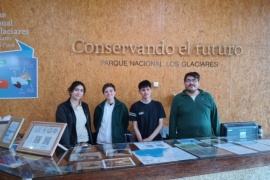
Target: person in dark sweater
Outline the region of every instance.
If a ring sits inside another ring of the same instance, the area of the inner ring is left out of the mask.
[[[191,72],[186,74],[184,78],[185,90],[175,96],[172,102],[171,107],[169,125],[169,139],[189,138],[206,137],[210,137],[219,136],[220,132],[220,121],[217,109],[216,104],[212,96],[208,93],[200,89],[199,88],[200,77],[199,73],[195,72]]]

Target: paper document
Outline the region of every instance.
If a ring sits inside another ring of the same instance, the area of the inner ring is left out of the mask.
[[[230,143],[226,143],[222,144],[217,144],[213,146],[215,146],[226,150],[234,153],[237,154],[241,155],[246,154],[256,153],[258,151],[253,150],[237,145]]]
[[[269,145],[270,147],[270,140],[268,139],[263,139],[255,141],[258,142],[262,144]]]
[[[198,158],[178,148],[174,147],[175,148],[165,148],[149,149],[139,150],[133,151],[133,154],[145,165],[161,163],[178,161],[185,160],[196,159]]]
[[[236,143],[246,147],[259,151],[270,151],[270,146],[256,142],[257,141],[240,141],[242,142],[238,142]]]

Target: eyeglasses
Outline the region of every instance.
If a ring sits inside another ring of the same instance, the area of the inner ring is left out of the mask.
[[[198,81],[198,79],[186,79],[185,82],[188,83],[192,83],[190,82],[194,83],[197,83]]]

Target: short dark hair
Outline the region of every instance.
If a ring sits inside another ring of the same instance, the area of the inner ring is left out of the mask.
[[[144,81],[141,81],[138,85],[139,90],[143,88],[150,87],[151,89],[151,85],[150,81],[146,80],[142,80]]]
[[[70,86],[68,89],[68,92],[71,93],[75,90],[75,88],[79,85],[83,86],[84,92],[85,94],[86,90],[84,83],[83,83],[80,81],[74,81]]]
[[[107,83],[105,84],[104,85],[102,89],[102,93],[104,93],[105,89],[109,87],[112,87],[114,90],[115,92],[116,90],[115,86],[111,83]]]
[[[186,81],[187,76],[191,76],[195,78],[196,80],[197,78],[199,82],[200,81],[200,77],[199,73],[195,72],[190,72],[186,74],[184,78],[184,81]]]

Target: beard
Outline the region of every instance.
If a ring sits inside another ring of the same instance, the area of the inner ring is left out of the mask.
[[[186,89],[187,92],[192,93],[196,92],[197,90],[198,89],[195,90],[191,89],[193,90],[189,89]]]
[[[192,93],[194,93],[199,89],[194,86],[188,86],[186,89],[187,92]],[[194,87],[196,89],[191,89],[190,87]]]

